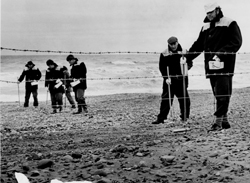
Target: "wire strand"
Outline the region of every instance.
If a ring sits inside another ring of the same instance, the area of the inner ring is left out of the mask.
[[[13,51],[28,52],[33,52],[40,53],[38,52],[45,53],[54,53],[65,54],[63,53],[71,54],[88,55],[94,55],[111,54],[161,54],[161,52],[157,52],[143,51],[106,51],[102,52],[102,51],[97,52],[93,52],[71,51],[64,51],[46,50],[41,50],[27,49],[11,48],[1,47],[1,50]],[[214,52],[188,52],[185,54],[199,54],[203,53],[210,54],[250,54],[250,52]],[[171,53],[172,55],[176,54],[180,54],[178,53]]]
[[[79,80],[124,80],[141,79],[148,79],[163,78],[168,76],[155,76],[143,77],[137,76],[135,77],[112,77],[94,78],[79,78]],[[198,74],[188,75],[189,77],[198,76],[225,76],[238,75],[250,74],[250,72],[239,72],[237,73],[226,73],[208,74]],[[183,75],[171,75],[168,77],[175,78],[183,78]],[[19,82],[7,80],[0,80],[0,82],[13,83],[19,83]],[[42,79],[38,81],[54,81],[58,79],[50,79],[44,80],[46,79]],[[73,79],[71,78],[69,79],[60,79],[63,81],[67,81],[67,80],[71,81]],[[32,81],[23,81],[26,82],[34,82]]]

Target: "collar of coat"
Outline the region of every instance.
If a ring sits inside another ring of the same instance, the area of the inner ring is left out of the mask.
[[[219,21],[215,22],[215,27],[228,27],[234,20],[231,19],[226,17],[221,17]],[[211,24],[210,26],[211,23],[209,23],[211,22],[207,23],[202,27],[202,31],[204,31],[210,28]]]
[[[37,70],[38,68],[34,66],[35,67],[30,68],[26,67],[24,69],[25,71],[32,70]]]
[[[79,66],[81,64],[77,63],[76,63],[71,65],[73,66],[71,67],[75,66]]]
[[[162,52],[163,56],[169,56],[173,54],[173,53],[177,53],[180,54],[182,50],[182,48],[180,44],[179,43],[176,51],[177,52],[173,52],[168,45],[168,48],[166,49]]]
[[[56,71],[60,71],[61,69],[61,67],[57,66],[56,67],[52,69],[48,68],[47,71],[48,72],[56,70]]]

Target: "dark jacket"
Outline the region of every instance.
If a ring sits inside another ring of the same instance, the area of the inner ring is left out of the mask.
[[[81,79],[79,84],[73,87],[73,89],[74,91],[78,89],[85,89],[83,90],[87,89],[87,83],[86,78],[87,70],[85,65],[84,62],[79,63],[81,64],[75,63],[77,64],[72,65],[71,72],[71,78],[74,79]]]
[[[181,70],[180,61],[180,57],[181,59],[182,55],[177,53],[182,51],[182,48],[180,44],[179,44],[176,51],[173,52],[169,47],[164,51],[160,54],[159,65],[159,69],[163,77],[163,86],[167,85],[166,84],[165,80],[168,79],[168,73],[170,76],[174,76],[175,77],[171,77],[171,81],[174,82],[174,80],[182,80],[183,78]],[[188,68],[189,70],[192,66],[192,62],[191,60],[188,64]],[[167,71],[167,66],[169,69],[169,74]],[[186,77],[187,79],[187,76]]]
[[[42,76],[40,70],[38,68],[34,67],[33,67],[30,69],[26,67],[23,71],[21,75],[18,80],[20,82],[22,82],[25,76],[26,84],[25,83],[26,88],[27,88],[31,87],[35,89],[36,88],[38,88],[38,85],[34,85],[34,86],[31,85],[31,81],[38,80],[40,80],[41,76]]]
[[[56,67],[53,69],[48,68],[46,71],[45,78],[45,87],[48,87],[49,89],[49,91],[54,92],[64,92],[64,88],[62,84],[59,88],[55,88],[57,78],[58,79],[60,79],[63,83],[64,75],[64,74],[60,67],[57,64]]]
[[[204,53],[205,61],[205,72],[207,77],[211,77],[212,74],[219,73],[233,75],[234,69],[235,67],[236,53],[240,48],[242,44],[242,38],[240,30],[236,22],[229,18],[224,17],[221,11],[217,18],[216,22],[209,22],[206,16],[205,20],[204,18],[204,23],[206,23],[202,28],[199,35],[198,39],[194,43],[189,50],[189,52],[224,52],[222,53]],[[210,70],[209,67],[208,62],[212,60],[215,55],[216,55],[220,58],[221,62],[224,62],[224,68],[217,70]],[[187,60],[192,60],[197,57],[200,53],[195,54],[191,54],[187,55]],[[226,52],[231,54],[223,54]]]

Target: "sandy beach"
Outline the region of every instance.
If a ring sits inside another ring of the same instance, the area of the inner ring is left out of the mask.
[[[62,181],[85,180],[101,183],[144,182],[148,183],[159,182],[173,182],[198,183],[202,182],[247,183],[250,179],[250,102],[250,88],[234,89],[230,105],[229,118],[232,128],[219,132],[206,132],[213,121],[214,101],[213,96],[210,90],[196,90],[190,91],[191,103],[191,114],[188,123],[181,123],[178,118],[179,110],[177,99],[174,100],[174,106],[173,115],[164,124],[152,126],[151,122],[155,120],[159,111],[160,101],[160,94],[148,94],[136,93],[87,97],[86,101],[89,106],[89,114],[73,115],[73,111],[68,105],[61,113],[51,114],[52,110],[49,103],[41,102],[38,108],[31,107],[24,108],[15,102],[1,102],[1,183],[15,183],[14,172],[21,172],[27,176],[31,183],[46,183],[55,178]],[[184,127],[188,131],[181,131]]]

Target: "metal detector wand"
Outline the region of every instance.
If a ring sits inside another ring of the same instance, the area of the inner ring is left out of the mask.
[[[21,106],[20,101],[20,95],[19,82],[17,82],[18,88],[18,94],[19,106]],[[18,78],[17,77],[17,79],[18,79]]]
[[[183,77],[183,93],[184,107],[184,113],[183,120],[186,121],[186,90],[185,77],[187,73],[186,72],[186,61],[185,63],[181,63],[181,69],[183,72],[182,71]],[[184,61],[185,61],[185,57],[182,55],[181,59]]]
[[[172,98],[171,100],[171,94],[170,83],[166,83],[168,84],[168,89],[169,103],[170,111],[170,115],[173,119],[173,113],[171,109],[171,102]],[[170,77],[169,72],[169,68],[167,65],[167,72],[168,80]]]

